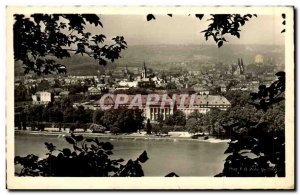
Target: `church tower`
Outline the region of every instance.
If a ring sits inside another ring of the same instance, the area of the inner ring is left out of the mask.
[[[243,59],[241,57],[241,65],[242,73],[243,75],[245,71],[245,67],[243,63]]]
[[[142,78],[147,78],[147,68],[145,64],[145,60],[143,65],[142,72]]]

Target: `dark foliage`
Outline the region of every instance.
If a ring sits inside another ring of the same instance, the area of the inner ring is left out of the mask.
[[[209,24],[207,29],[203,31],[202,31],[207,41],[210,36],[213,37],[214,41],[217,43],[218,47],[222,46],[224,42],[228,42],[227,41],[224,36],[227,34],[229,34],[238,38],[240,38],[240,27],[244,25],[253,16],[257,17],[255,16],[257,15],[248,14],[244,15],[236,14],[211,14],[211,18],[207,20],[212,22]]]
[[[145,17],[147,17],[147,21],[154,20],[156,19],[154,15],[153,14],[149,14]]]
[[[275,129],[270,126],[268,122],[260,121],[253,121],[242,119],[237,119],[238,121],[230,125],[222,125],[225,130],[231,133],[231,140],[227,149],[225,152],[229,154],[225,161],[223,172],[215,176],[240,177],[272,177],[276,176],[281,177],[285,177],[285,133],[284,128],[280,129]],[[273,83],[268,87],[264,85],[259,87],[259,92],[251,94],[253,101],[258,101],[259,103],[248,102],[252,105],[254,105],[257,110],[261,109],[265,112],[269,114],[268,111],[278,104],[284,99],[285,83],[285,72],[279,72],[275,75],[278,76],[278,80]],[[277,115],[282,114],[279,112],[284,112],[284,109],[280,109],[277,113]]]
[[[15,102],[30,101],[31,99],[29,92],[29,91],[26,87],[25,85],[21,84],[17,86],[16,86],[14,90],[15,100]]]
[[[106,65],[108,60],[112,62],[121,57],[120,55],[121,51],[127,48],[127,44],[122,36],[117,36],[111,40],[115,43],[111,45],[103,45],[106,38],[104,34],[93,35],[85,30],[85,25],[88,23],[97,27],[102,26],[99,16],[94,14],[35,14],[28,16],[17,14],[14,15],[15,21],[13,28],[14,50],[14,57],[15,61],[21,61],[24,66],[24,72],[26,74],[32,71],[39,75],[43,74],[60,73],[66,73],[66,69],[65,65],[57,63],[55,60],[70,57],[72,53],[77,54],[86,55],[95,59],[101,65]]]
[[[158,124],[154,124],[152,129],[152,133],[156,134],[154,135],[164,136],[168,135],[169,132],[174,130],[174,126],[165,125],[165,124],[160,123]]]
[[[25,109],[19,111],[17,110],[15,114],[16,121],[15,119],[16,126],[20,127],[22,124],[24,131],[30,121],[32,129],[37,130],[36,128],[39,123],[46,123],[58,125],[60,127],[60,123],[67,126],[72,132],[77,128],[82,128],[86,129],[90,123],[94,123],[99,124],[103,126],[107,129],[115,133],[125,133],[136,132],[144,128],[144,121],[143,112],[138,109],[132,109],[122,108],[106,110],[105,112],[100,110],[95,111],[88,109],[86,109],[82,106],[78,106],[77,109],[72,106],[69,99],[65,99],[58,102],[50,102],[46,107],[42,105],[33,105]]]
[[[283,13],[282,16],[283,20],[282,25],[284,25],[285,27],[286,23],[286,14]],[[283,33],[285,32],[285,29],[284,29],[280,32]]]
[[[173,114],[167,117],[165,121],[164,121],[166,125],[172,125],[185,126],[186,122],[186,116],[182,111],[178,110],[175,110]]]
[[[143,120],[144,122],[144,118],[141,110],[137,109],[117,108],[119,109],[114,109],[106,110],[103,114],[99,113],[98,112],[99,116],[97,116],[98,119],[97,123],[102,125],[114,133],[127,133],[136,132],[144,127]]]
[[[284,97],[280,95],[285,91],[285,72],[279,72],[275,75],[278,76],[278,80],[273,83],[268,87],[267,87],[264,85],[259,86],[259,90],[258,93],[252,93],[250,94],[252,98],[253,101],[257,101],[255,103],[251,102],[247,102],[250,104],[255,106],[258,110],[261,109],[264,111],[268,111],[266,110],[271,106],[276,103],[278,103],[283,100],[284,100]]]
[[[95,139],[91,138],[84,139],[83,136],[71,134],[71,137],[66,137],[66,141],[73,146],[73,149],[65,148],[61,150],[57,150],[53,144],[45,142],[45,145],[48,150],[47,157],[43,159],[39,159],[39,157],[32,154],[28,155],[25,157],[15,156],[15,164],[18,164],[22,166],[22,170],[15,175],[22,176],[40,176],[71,177],[123,177],[138,177],[145,176],[141,164],[144,163],[149,159],[145,150],[136,160],[129,160],[124,164],[124,159],[111,160],[110,157],[113,153],[113,145],[108,142],[100,142],[96,137]]]
[[[170,173],[165,176],[166,177],[179,177],[176,173],[172,172]]]

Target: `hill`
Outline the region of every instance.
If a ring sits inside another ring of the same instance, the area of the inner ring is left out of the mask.
[[[122,58],[113,63],[108,63],[106,68],[113,69],[116,67],[141,67],[144,61],[146,62],[147,66],[156,69],[168,69],[176,67],[182,67],[191,70],[196,70],[205,64],[212,64],[219,63],[228,64],[237,63],[237,58],[243,58],[244,64],[249,64],[254,63],[255,55],[260,54],[264,57],[265,62],[277,64],[284,64],[284,60],[285,50],[284,46],[275,45],[233,45],[227,44],[220,48],[215,45],[138,45],[128,46],[128,49],[122,53]],[[103,71],[103,67],[99,66],[97,62],[93,59],[85,56],[75,55],[70,58],[62,60],[61,63],[66,65],[68,70],[68,74],[74,75],[90,75],[95,74],[98,70]],[[16,63],[15,72],[17,75],[22,74],[23,71],[20,63]]]

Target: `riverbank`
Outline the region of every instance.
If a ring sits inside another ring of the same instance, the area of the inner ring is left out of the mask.
[[[137,133],[123,134],[119,134],[117,135],[109,133],[100,133],[80,132],[76,132],[73,134],[79,134],[84,136],[85,137],[94,137],[113,140],[120,140],[124,139],[135,140],[147,140],[152,141],[158,140],[165,141],[189,141],[202,142],[217,143],[228,142],[231,140],[227,139],[217,139],[213,137],[208,137],[208,139],[204,139],[205,136],[200,137],[196,139],[191,138],[192,135],[187,132],[171,132],[170,131],[168,135],[147,135],[146,132]],[[69,136],[70,134],[69,132],[47,131],[41,131],[19,130],[15,130],[15,134],[23,135],[25,134],[34,135],[55,136],[60,137]]]

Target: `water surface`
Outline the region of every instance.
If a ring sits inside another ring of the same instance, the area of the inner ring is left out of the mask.
[[[142,164],[144,170],[145,176],[163,176],[171,172],[174,172],[181,176],[213,176],[222,171],[225,157],[224,152],[228,144],[223,142],[219,143],[214,143],[183,140],[185,141],[167,140],[145,140],[117,139],[99,138],[103,141],[110,141],[114,146],[112,158],[115,159],[122,158],[126,160],[131,159],[135,159],[145,150],[147,151],[149,159],[146,163]],[[16,134],[15,139],[15,155],[24,156],[28,154],[34,154],[43,157],[47,151],[43,142],[49,142],[54,144],[59,150],[63,147],[67,147],[71,148],[69,144],[65,141],[65,138],[56,136],[43,135]]]

